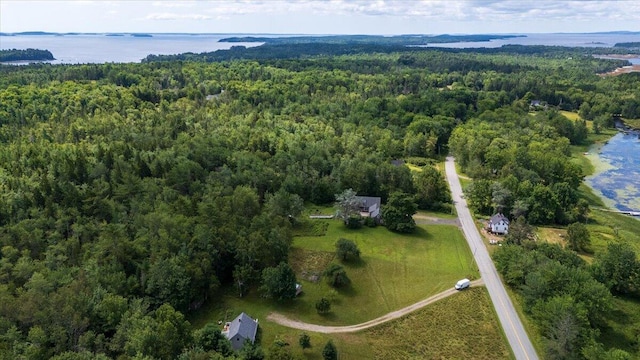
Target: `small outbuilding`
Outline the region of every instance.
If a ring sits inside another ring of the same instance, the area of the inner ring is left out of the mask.
[[[487,225],[487,230],[492,233],[497,234],[504,235],[508,233],[509,226],[509,222],[508,218],[501,213],[499,213],[492,216],[489,221]]]
[[[229,339],[234,350],[239,350],[243,347],[246,340],[250,341],[253,345],[255,341],[258,327],[258,321],[251,318],[245,313],[243,312],[232,321],[225,324],[223,334]]]
[[[372,218],[379,221],[381,214],[380,215],[381,201],[381,197],[356,196],[356,200],[358,201],[359,208],[359,212],[361,216],[367,218],[367,217]]]

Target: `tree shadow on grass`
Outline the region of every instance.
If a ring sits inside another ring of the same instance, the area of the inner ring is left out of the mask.
[[[347,268],[354,269],[361,268],[367,265],[367,263],[361,256],[360,258],[351,260],[343,261],[339,262]]]
[[[354,297],[358,295],[358,291],[350,284],[349,285],[338,287],[340,288],[335,288],[340,295],[347,297]]]
[[[434,236],[428,232],[428,231],[421,227],[416,227],[414,231],[415,232],[413,232],[409,234],[405,234],[413,238],[415,238],[427,240],[431,240]]]
[[[338,320],[338,316],[332,311],[330,311],[328,312],[323,314],[319,314],[323,319],[327,321],[334,322]]]

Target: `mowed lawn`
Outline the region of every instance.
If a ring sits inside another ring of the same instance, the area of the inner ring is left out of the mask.
[[[404,235],[393,233],[382,227],[348,230],[339,220],[325,220],[330,223],[325,236],[295,237],[290,261],[305,291],[290,309],[283,311],[286,315],[303,321],[331,325],[349,325],[367,321],[411,304],[452,287],[460,278],[479,278],[472,255],[460,230],[456,226],[442,225],[419,225],[414,234]],[[311,281],[314,275],[322,272],[331,261],[342,264],[351,280],[351,286],[333,291],[322,278],[318,282]],[[342,263],[335,256],[335,243],[340,237],[354,241],[361,251],[361,261],[354,263]],[[323,297],[334,297],[331,314],[323,316],[316,314],[315,302]]]

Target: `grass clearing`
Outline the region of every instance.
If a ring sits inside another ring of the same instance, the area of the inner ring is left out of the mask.
[[[566,242],[565,238],[568,230],[560,228],[542,227],[538,227],[536,233],[539,239],[549,243],[556,244],[560,244],[558,245],[564,246]]]
[[[391,323],[382,325],[364,332],[375,359],[457,359],[462,358],[485,359],[508,359],[512,357],[495,314],[486,288],[478,287],[463,291]]]
[[[624,123],[630,127],[636,129],[640,129],[640,119],[624,119]]]
[[[309,267],[298,257],[291,262],[298,277],[319,270],[317,265],[314,269],[314,264],[328,264],[335,251],[335,242],[340,238],[346,238],[354,241],[361,250],[361,262],[342,264],[352,282],[349,287],[337,290],[337,299],[329,316],[319,316],[314,309],[315,301],[333,291],[323,280],[316,282],[302,280],[304,295],[298,299],[295,308],[282,312],[289,317],[308,322],[329,325],[348,325],[363,322],[408,305],[449,288],[462,277],[478,278],[471,253],[461,232],[457,227],[448,225],[419,225],[414,234],[404,235],[393,233],[382,227],[353,230],[347,229],[340,221],[331,220],[325,237],[297,237],[294,241],[292,254],[312,254],[312,258],[324,260],[315,262]]]
[[[613,302],[613,311],[608,313],[605,320],[606,326],[602,329],[599,340],[611,347],[622,349],[634,354],[634,344],[637,344],[639,334],[640,334],[640,307],[640,299],[620,298],[615,298]],[[636,356],[640,355],[636,348]]]
[[[581,118],[577,113],[563,110],[558,111],[564,116],[573,121],[580,120]]]

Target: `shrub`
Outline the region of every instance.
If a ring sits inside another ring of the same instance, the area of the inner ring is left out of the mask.
[[[311,346],[310,336],[308,334],[304,333],[301,333],[299,338],[299,342],[300,346],[304,349],[312,347]]]
[[[334,263],[331,263],[327,268],[324,273],[327,278],[327,282],[334,287],[341,287],[349,284],[350,280],[347,275],[346,272],[342,266]]]
[[[325,346],[323,350],[322,355],[324,360],[336,360],[338,359],[338,355],[337,350],[334,344],[333,344],[331,340],[329,340]]]
[[[318,314],[325,314],[329,312],[331,308],[331,306],[330,301],[323,297],[318,300],[315,305]]]

